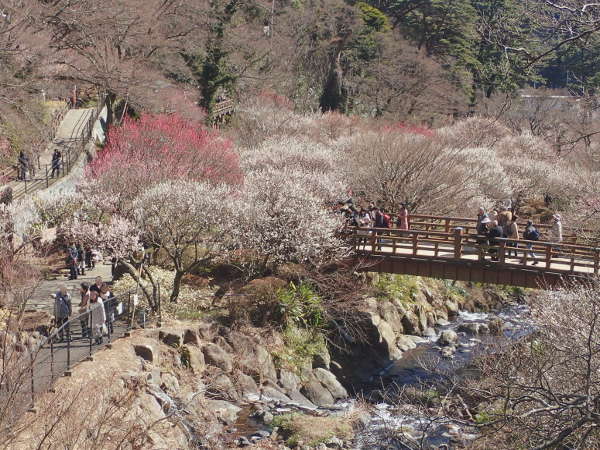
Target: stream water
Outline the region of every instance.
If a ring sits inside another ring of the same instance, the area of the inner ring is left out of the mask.
[[[436,334],[428,338],[414,349],[405,352],[400,360],[394,362],[374,376],[374,381],[381,387],[364,392],[367,397],[379,402],[374,405],[371,418],[365,429],[358,437],[356,444],[357,448],[367,450],[386,448],[410,449],[415,448],[453,448],[466,444],[477,436],[476,430],[462,422],[432,413],[425,415],[422,408],[397,403],[398,394],[413,386],[436,388],[443,377],[449,376],[466,377],[474,375],[470,370],[470,364],[477,355],[501,350],[502,345],[522,338],[533,332],[534,328],[527,305],[512,303],[493,313],[475,313],[461,312],[453,322],[436,328]],[[451,358],[441,356],[442,347],[436,343],[444,330],[454,330],[458,336],[457,350]],[[483,324],[484,331],[490,322],[498,318],[503,322],[502,334],[492,336],[488,333],[474,334],[470,332]]]

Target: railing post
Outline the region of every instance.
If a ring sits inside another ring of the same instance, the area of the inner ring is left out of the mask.
[[[31,412],[35,412],[35,395],[34,374],[34,361],[33,348],[31,348],[29,352],[30,352],[30,365],[31,387],[31,405],[30,410]]]
[[[546,244],[546,252],[545,250],[546,256],[546,268],[549,269],[551,265],[552,255],[552,245],[550,244]]]
[[[54,339],[52,336],[50,339],[50,349],[51,353],[50,358],[51,380],[51,383],[53,383],[54,379]],[[63,328],[63,336],[65,331]]]
[[[600,264],[600,250],[599,248],[595,248],[594,251],[594,274],[598,276]]]
[[[70,375],[71,355],[71,344],[70,327],[70,323],[69,325],[69,331],[67,334],[67,365],[65,375]]]
[[[46,165],[45,170],[46,187],[47,189],[49,186],[48,169],[48,165]]]
[[[447,218],[445,220],[445,232],[448,233],[450,232],[450,220],[451,219]]]
[[[92,355],[92,336],[93,334],[91,309],[87,314],[87,318],[88,320],[87,325],[89,340],[89,357],[88,357],[91,361]]]
[[[501,240],[500,243],[498,253],[499,251],[498,259],[500,263],[504,263],[505,262],[506,252],[506,242],[505,240]]]
[[[413,256],[417,256],[418,248],[418,235],[417,233],[413,233],[412,238]]]
[[[463,228],[461,227],[457,227],[455,228],[454,229],[454,258],[457,259],[461,259],[462,255],[462,246]]]

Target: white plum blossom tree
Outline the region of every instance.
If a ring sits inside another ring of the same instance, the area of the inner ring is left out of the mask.
[[[317,181],[312,174],[288,169],[284,171],[268,168],[248,174],[243,193],[237,200],[234,210],[235,220],[231,235],[230,245],[238,249],[251,250],[262,257],[261,265],[263,269],[269,266],[275,266],[288,262],[303,263],[316,266],[343,256],[347,251],[345,244],[335,233],[343,224],[340,215],[327,208],[325,200],[316,193],[323,192],[321,188],[314,189],[316,184],[327,185],[329,177]]]
[[[144,242],[151,247],[163,249],[175,269],[175,275],[170,299],[175,302],[178,297],[182,278],[185,274],[209,263],[224,252],[223,241],[225,237],[222,230],[230,224],[232,217],[230,197],[232,193],[230,188],[224,185],[211,185],[207,183],[186,181],[169,181],[158,184],[140,195],[133,203],[135,225],[137,229],[141,230]]]

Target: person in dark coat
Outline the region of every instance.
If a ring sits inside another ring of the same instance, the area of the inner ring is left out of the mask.
[[[84,248],[80,243],[77,247],[78,257],[78,261],[79,265],[78,267],[80,276],[81,275],[85,275],[85,267],[86,253]]]
[[[70,271],[69,280],[76,280],[78,275],[77,266],[78,264],[76,248],[74,252],[72,247],[70,247],[67,252],[67,265]]]
[[[70,294],[69,294],[65,285],[61,285],[59,291],[54,296],[55,301],[54,308],[55,325],[58,330],[58,336],[61,342],[64,340],[65,334],[68,341],[70,338],[70,327],[68,320],[72,312],[72,306]]]
[[[25,180],[27,175],[27,172],[29,168],[29,159],[25,152],[21,151],[18,158],[19,170],[18,179],[21,180]]]
[[[497,220],[492,221],[487,235],[490,248],[489,252],[492,256],[492,261],[498,261],[498,255],[497,257],[498,249],[494,248],[500,244],[499,238],[503,238],[504,229],[499,225]]]
[[[57,149],[55,149],[52,156],[52,160],[51,165],[52,169],[51,174],[51,178],[54,178],[55,174],[58,176],[60,172],[61,159],[62,157],[61,152]]]

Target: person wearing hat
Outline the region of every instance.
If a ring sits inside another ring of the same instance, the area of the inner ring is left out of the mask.
[[[551,238],[552,242],[561,243],[563,240],[562,219],[560,214],[553,214],[553,220],[551,230]]]
[[[480,206],[477,216],[477,223],[476,228],[477,234],[482,235],[486,235],[487,233],[487,225],[490,221],[488,214],[486,213],[484,208]]]

